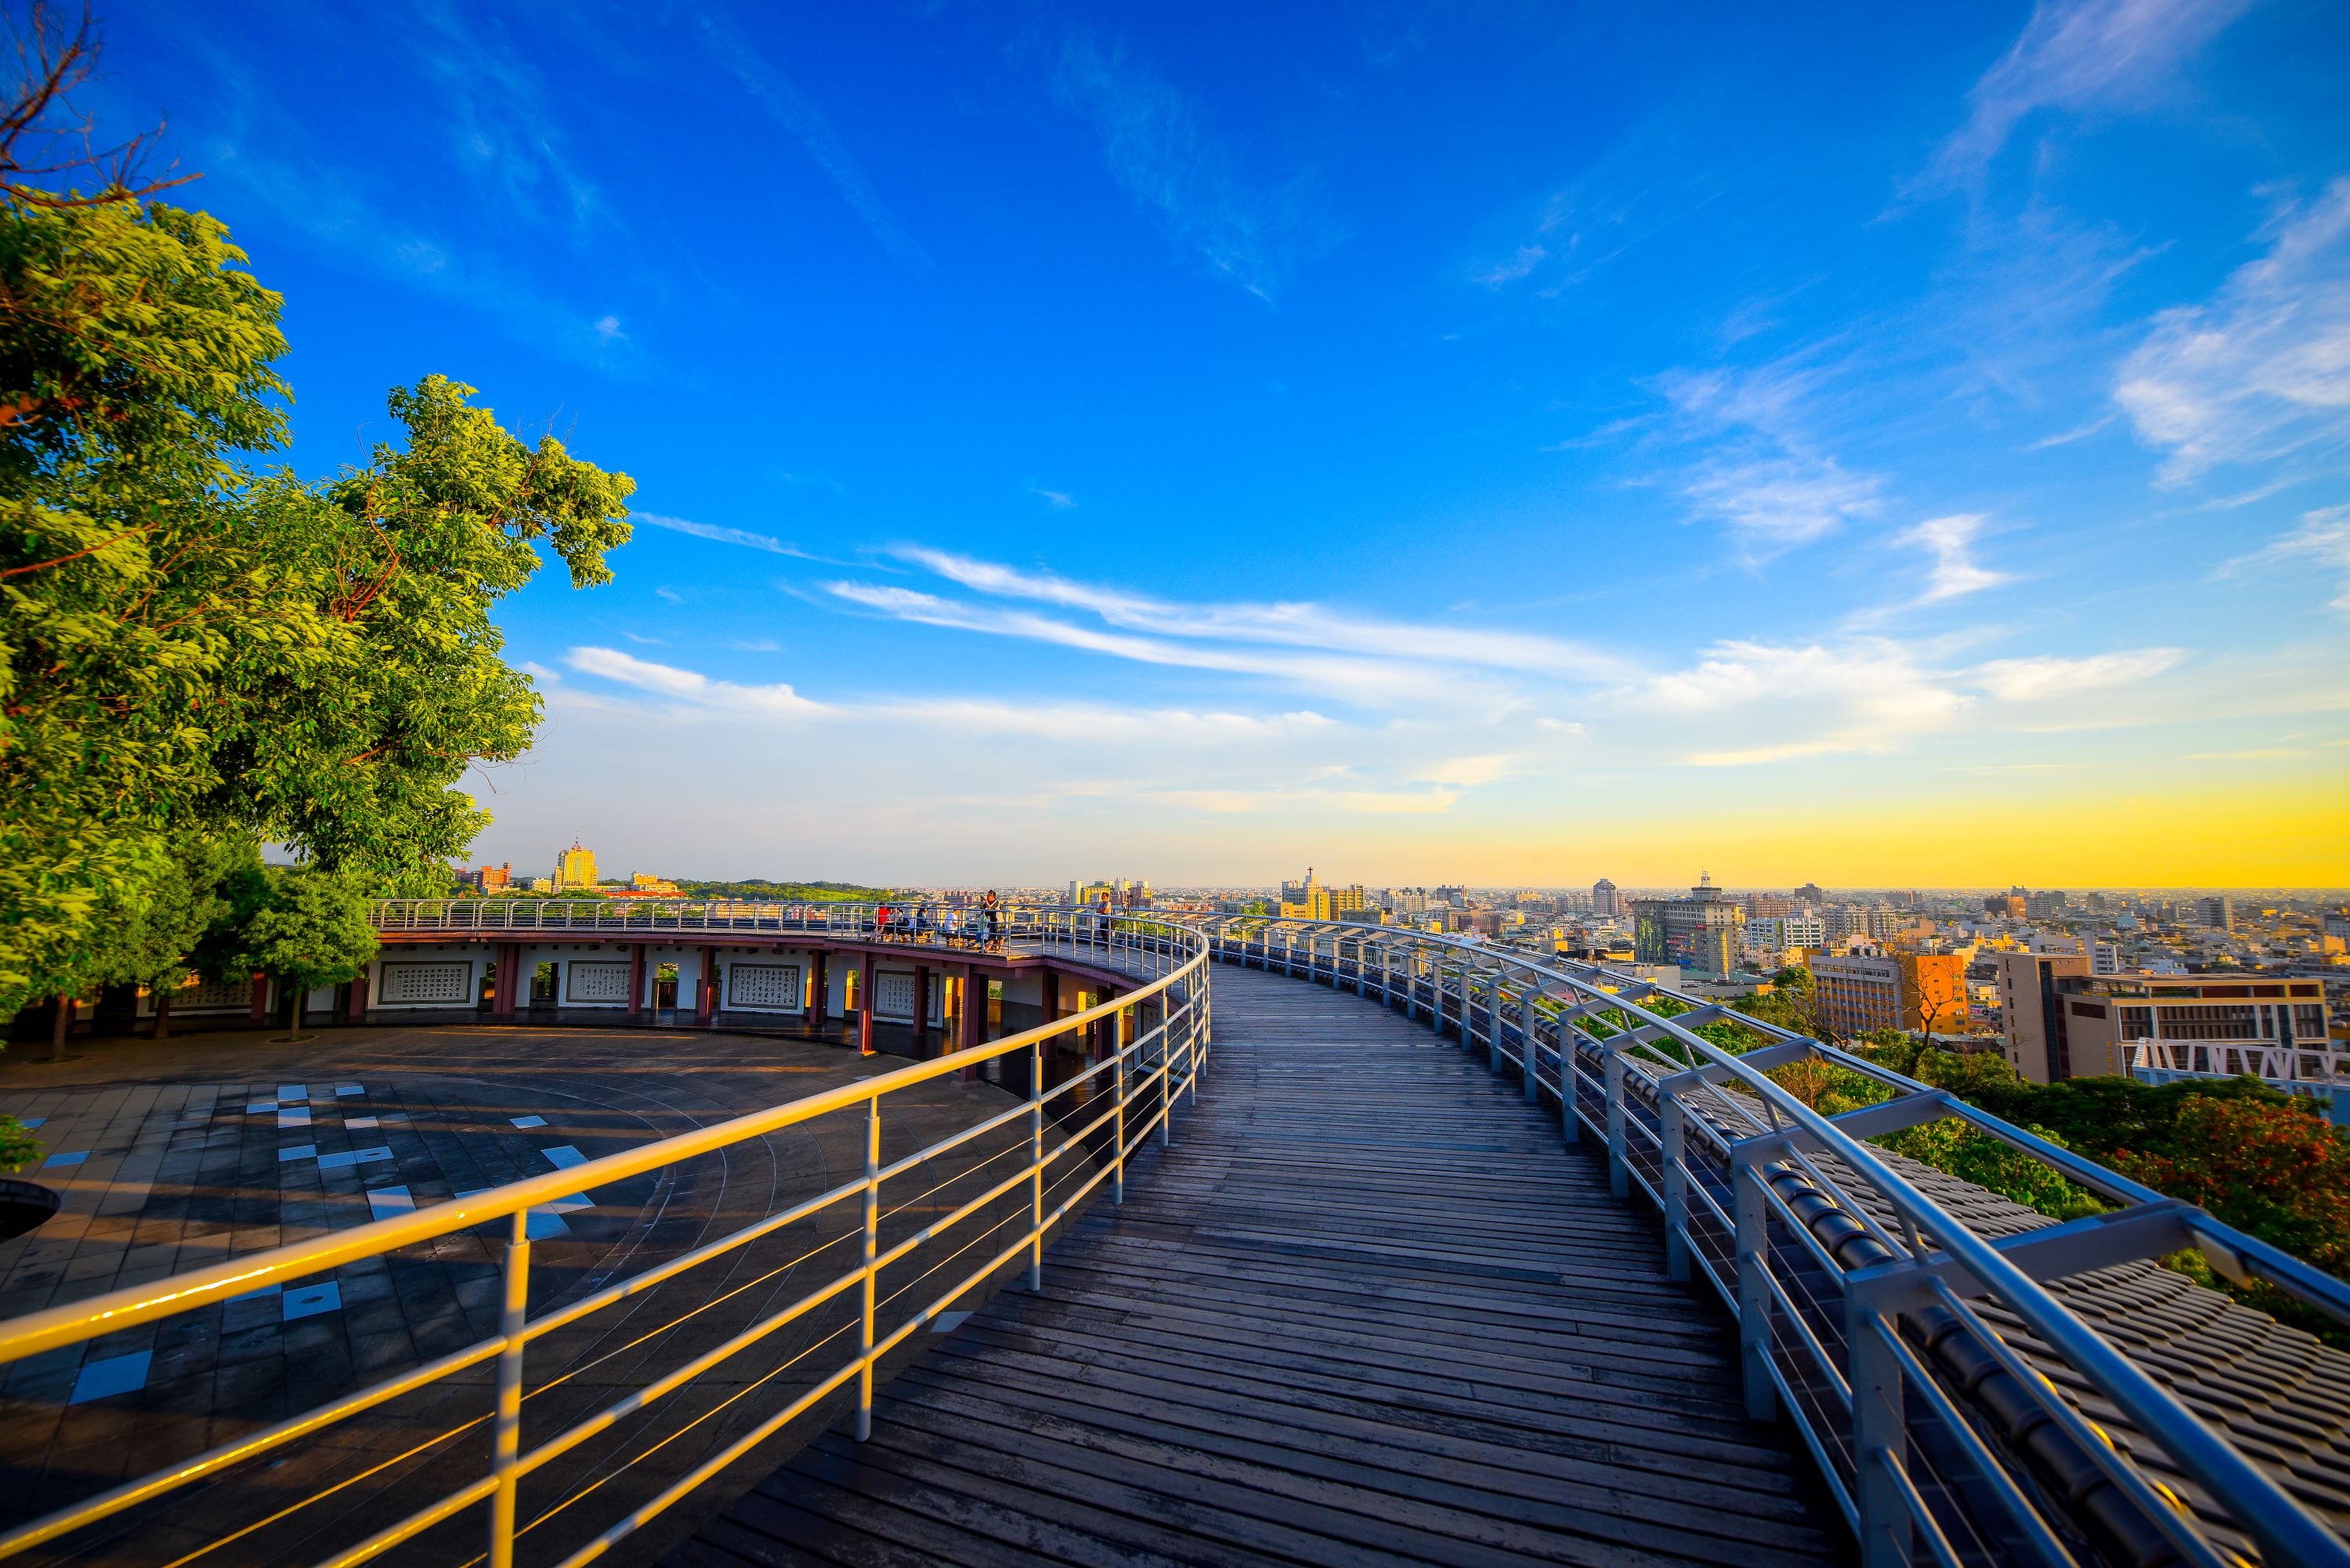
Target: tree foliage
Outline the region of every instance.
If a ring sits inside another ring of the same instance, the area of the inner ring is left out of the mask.
[[[360,972],[379,950],[380,940],[370,918],[369,892],[350,878],[311,867],[270,868],[256,906],[230,931],[231,961],[248,972],[263,972],[278,978],[287,992],[296,1024],[307,993],[315,987],[348,981]]]
[[[221,223],[114,184],[89,195],[17,178],[0,128],[0,1016],[41,995],[73,994],[126,970],[101,933],[111,922],[148,920],[143,970],[165,929],[184,929],[192,911],[172,906],[198,844],[278,842],[348,885],[432,893],[487,817],[455,784],[473,763],[513,758],[527,744],[541,708],[529,679],[504,665],[492,610],[554,551],[577,587],[607,580],[606,554],[627,540],[629,480],[574,458],[551,435],[527,444],[504,431],[467,387],[434,375],[390,395],[404,439],[325,481],[252,465],[287,440],[279,297],[252,278]],[[13,124],[59,102],[54,59],[19,93]]]

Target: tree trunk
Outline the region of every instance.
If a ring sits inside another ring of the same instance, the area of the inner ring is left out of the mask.
[[[68,997],[60,996],[55,999],[49,1057],[49,1063],[61,1063],[66,1060],[71,1002]]]
[[[170,1038],[169,1023],[171,1005],[171,993],[158,991],[155,994],[156,1009],[151,1038],[161,1040]]]

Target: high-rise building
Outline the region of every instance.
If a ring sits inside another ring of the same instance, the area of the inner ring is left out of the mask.
[[[476,885],[484,892],[509,888],[514,882],[509,860],[496,867],[485,865],[480,867],[473,878]]]
[[[1787,917],[1794,913],[1794,901],[1787,895],[1755,893],[1748,896],[1744,900],[1750,921]]]
[[[1345,888],[1331,888],[1326,890],[1329,909],[1334,917],[1342,917],[1352,912],[1359,912],[1367,908],[1368,899],[1367,890],[1362,884],[1357,883]]]
[[[2223,896],[2202,898],[2196,902],[2200,924],[2211,929],[2233,930],[2235,922],[2235,914],[2231,897]]]
[[[1710,876],[1703,876],[1686,899],[1632,899],[1636,960],[1645,963],[1666,963],[1722,974],[1734,971],[1742,941],[1745,910],[1711,884]]]
[[[1594,884],[1592,891],[1592,910],[1596,915],[1614,917],[1623,913],[1617,885],[1604,877]]]
[[[1303,883],[1283,882],[1279,912],[1284,918],[1327,920],[1333,918],[1332,902],[1329,890],[1318,882],[1310,866]]]
[[[1824,904],[1827,899],[1827,892],[1814,882],[1808,882],[1794,891],[1794,898],[1799,902],[1813,906]]]
[[[598,885],[598,879],[595,855],[576,839],[574,845],[559,854],[553,876],[554,890],[591,889]]]

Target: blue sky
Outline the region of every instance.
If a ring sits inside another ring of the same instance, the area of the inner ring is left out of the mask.
[[[1007,881],[1103,874],[1260,882],[1309,862],[1341,879],[1789,883],[2350,880],[2350,11],[2300,0],[2065,0],[2035,7],[863,6],[441,5],[113,5],[103,108],[116,124],[167,112],[192,202],[222,216],[286,303],[300,466],[323,472],[385,435],[384,389],[436,371],[474,384],[506,422],[637,477],[640,524],[610,587],[578,595],[552,576],[507,607],[509,655],[541,672],[549,716],[533,756],[478,781],[498,819],[477,849],[535,868],[577,835],[614,870]]]

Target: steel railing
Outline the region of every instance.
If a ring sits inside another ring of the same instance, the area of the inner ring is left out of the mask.
[[[848,1339],[856,1348],[829,1368],[803,1370],[809,1385],[560,1559],[566,1568],[594,1560],[789,1424],[852,1384],[857,1438],[869,1434],[876,1365],[914,1334],[1025,1258],[1029,1287],[1037,1288],[1046,1241],[1104,1186],[1122,1203],[1128,1163],[1153,1134],[1163,1145],[1207,1061],[1211,1025],[1205,938],[1194,929],[1151,917],[1023,910],[1018,934],[1049,950],[1117,968],[1133,978],[1133,990],[1045,1025],[580,1165],[206,1268],[0,1323],[0,1365],[85,1342],[495,1221],[506,1220],[497,1334],[0,1534],[0,1557],[13,1556],[161,1499],[484,1364],[495,1364],[489,1463],[479,1476],[321,1560],[338,1568],[369,1561],[472,1508],[484,1506],[483,1562],[510,1568],[518,1534],[517,1495],[522,1480],[819,1309],[840,1302],[842,1325],[810,1347]],[[551,1312],[528,1314],[532,1210],[834,1115],[863,1110],[861,1174]],[[794,1263],[855,1244],[858,1261],[733,1336],[525,1448],[525,1347],[756,1241],[853,1206],[859,1218]],[[880,1158],[885,1109],[894,1096],[1001,1058],[1025,1058],[1025,1099],[886,1164]],[[1090,1064],[1047,1087],[1046,1049],[1072,1038],[1092,1045]],[[915,1224],[910,1211],[957,1184],[978,1187],[941,1215]],[[924,1189],[888,1212],[909,1216],[885,1232],[884,1197]],[[892,1270],[913,1274],[884,1294]]]
[[[1938,1090],[1845,1051],[1629,975],[1483,942],[1357,923],[1249,918],[1203,921],[1213,957],[1357,991],[1486,1053],[1493,1073],[1515,1070],[1527,1100],[1556,1105],[1565,1140],[1602,1139],[1617,1195],[1639,1188],[1662,1211],[1669,1274],[1706,1279],[1737,1317],[1747,1408],[1758,1419],[1784,1410],[1801,1433],[1869,1564],[2176,1563],[2237,1568],[2252,1553],[2266,1564],[2350,1564],[2343,1538],[2116,1343],[2089,1325],[2049,1282],[2196,1248],[2225,1276],[2269,1284],[2348,1324],[2350,1287],[2263,1242]],[[1867,1139],[1952,1116],[2118,1207],[2093,1218],[1983,1236]],[[1820,1114],[1766,1074],[1811,1058],[1871,1079],[1887,1097],[1837,1116]],[[1759,1049],[1734,1053],[1694,1031],[1729,1018],[1763,1039]]]
[[[997,905],[992,928],[985,909],[974,903],[939,899],[868,902],[767,901],[717,898],[545,899],[517,898],[411,898],[374,900],[371,918],[379,931],[400,933],[515,931],[627,937],[638,934],[714,935],[799,934],[850,939],[879,937],[973,940],[985,929],[1008,936],[1042,932],[1051,922],[1075,919],[1087,929],[1111,915],[1056,906],[1003,902]]]

